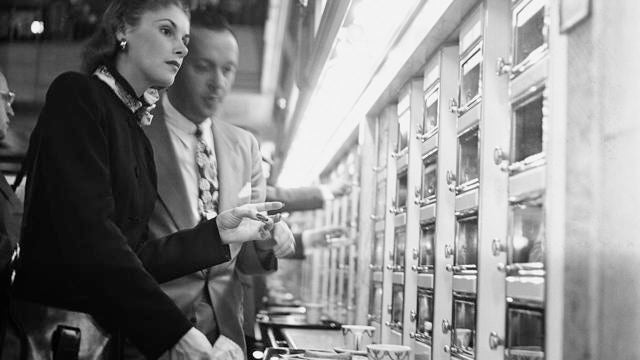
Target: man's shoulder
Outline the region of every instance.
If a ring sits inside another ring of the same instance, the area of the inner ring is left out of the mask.
[[[242,139],[246,141],[250,141],[255,138],[252,133],[244,129],[232,124],[219,119],[213,119],[214,132],[216,130],[225,132],[229,135],[234,137],[238,139]]]

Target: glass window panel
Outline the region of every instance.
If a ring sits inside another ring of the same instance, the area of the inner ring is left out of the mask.
[[[386,200],[386,180],[378,182],[376,193],[376,206],[375,215],[380,218],[385,216]]]
[[[409,132],[410,124],[410,111],[406,110],[399,116],[398,123],[398,143],[397,152],[399,152],[406,148],[407,148]]]
[[[379,232],[375,234],[374,241],[372,263],[379,271],[382,267],[383,263],[384,235],[384,232]]]
[[[480,91],[480,80],[482,57],[481,51],[479,50],[462,64],[462,75],[460,87],[461,91],[460,98],[460,107],[465,107],[479,95]]]
[[[469,353],[473,353],[475,345],[474,342],[476,328],[475,327],[475,301],[456,298],[454,296],[454,318],[452,336],[452,343],[459,349]]]
[[[478,179],[479,175],[479,153],[478,132],[477,128],[459,136],[458,141],[458,155],[457,184],[464,184]]]
[[[418,292],[417,306],[418,310],[418,316],[416,325],[418,333],[430,337],[432,333],[433,321],[433,292],[423,289],[419,289]]]
[[[542,152],[543,148],[543,97],[541,94],[537,98],[524,104],[515,109],[514,114],[514,162],[520,162],[531,156]]]
[[[514,360],[540,360],[544,359],[544,314],[542,311],[522,308],[509,307],[507,317],[507,359]]]
[[[512,222],[510,238],[510,257],[511,263],[542,263],[544,259],[544,248],[543,246],[545,233],[544,230],[544,212],[542,204],[531,204],[524,203],[511,205],[512,217]]]
[[[382,283],[378,282],[372,282],[372,290],[370,294],[369,309],[369,313],[371,316],[371,320],[374,321],[380,322],[382,317],[382,295],[383,297]]]
[[[461,266],[466,269],[475,269],[477,264],[478,225],[478,219],[476,215],[471,217],[457,219],[457,228],[455,246],[455,265]]]
[[[419,263],[418,265],[426,270],[433,270],[435,258],[434,251],[435,224],[430,224],[422,227],[421,232],[421,237],[419,241]]]
[[[430,133],[437,129],[439,122],[438,110],[439,98],[439,87],[437,87],[426,95],[425,99],[424,120],[424,133]]]
[[[396,270],[404,270],[405,258],[406,236],[406,230],[402,227],[400,227],[395,230],[394,245],[394,265],[396,266]]]
[[[397,180],[396,206],[400,210],[406,209],[407,194],[408,182],[407,173],[406,171],[398,175]]]
[[[544,17],[545,9],[542,3],[538,1],[534,1],[521,9],[516,15],[515,42],[515,65],[519,64],[524,60],[534,51],[540,47],[545,43],[544,30]]]
[[[437,187],[437,156],[431,156],[423,160],[422,195],[423,199],[430,201],[435,200]]]
[[[399,284],[394,284],[392,291],[393,295],[392,302],[392,315],[391,319],[392,323],[396,325],[396,328],[401,329],[403,320],[403,310],[404,290],[404,286]]]

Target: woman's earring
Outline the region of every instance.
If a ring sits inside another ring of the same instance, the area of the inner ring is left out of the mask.
[[[119,46],[122,51],[124,51],[125,50],[127,46],[127,42],[126,39],[122,39],[121,41],[120,39]]]

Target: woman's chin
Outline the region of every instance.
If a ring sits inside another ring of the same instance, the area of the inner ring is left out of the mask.
[[[161,78],[156,79],[156,80],[152,87],[157,88],[166,88],[172,85],[174,81],[175,77],[175,73]]]

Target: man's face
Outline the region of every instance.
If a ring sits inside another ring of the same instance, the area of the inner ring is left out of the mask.
[[[7,135],[10,119],[9,121],[9,116],[15,116],[11,105],[14,96],[12,92],[10,92],[5,76],[0,72],[0,140],[4,139]]]
[[[194,123],[200,123],[208,117],[218,115],[222,108],[223,101],[233,85],[238,64],[239,51],[237,42],[232,34],[227,31],[214,31],[199,26],[191,27],[191,36],[189,44],[189,52],[183,63],[182,67],[176,76],[174,84],[168,90],[169,99],[176,109]]]

